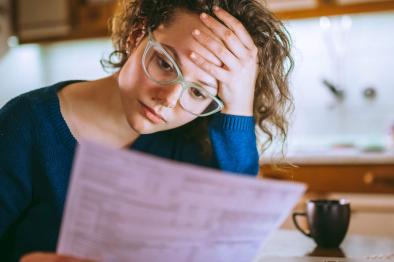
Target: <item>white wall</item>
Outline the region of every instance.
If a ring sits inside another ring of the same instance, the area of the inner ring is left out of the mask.
[[[292,85],[296,108],[289,139],[289,148],[308,145],[314,146],[341,143],[353,143],[357,145],[366,146],[374,144],[384,144],[390,126],[394,124],[394,20],[394,12],[372,14],[354,15],[347,17],[336,17],[330,18],[330,28],[324,29],[320,19],[293,20],[287,23],[289,31],[292,36],[294,44],[295,68],[292,78]],[[337,101],[331,93],[321,83],[323,76],[344,89],[346,96],[342,102]],[[373,86],[377,91],[377,96],[375,100],[367,100],[362,94],[364,89],[369,86]]]
[[[13,97],[30,90],[35,89],[64,80],[77,79],[94,79],[108,75],[101,67],[100,62],[101,57],[107,58],[112,49],[110,39],[104,38],[102,39],[95,39],[75,41],[68,41],[50,44],[40,45],[31,44],[27,45],[21,45],[13,48],[4,56],[0,60],[0,77],[1,81],[0,92],[0,107]]]
[[[1,81],[0,90],[0,107],[7,101],[18,94],[25,92],[38,87],[42,85],[42,61],[40,55],[40,47],[37,45],[26,45],[11,49],[0,59],[0,77]]]
[[[331,28],[323,29],[319,18],[289,21],[286,23],[293,40],[293,51],[296,63],[292,78],[292,89],[295,97],[296,109],[289,138],[289,148],[309,146],[329,145],[337,143],[354,143],[358,145],[379,144],[384,143],[389,128],[394,122],[394,11],[385,13],[354,15],[347,17],[330,18]],[[22,45],[12,49],[0,60],[0,75],[1,79],[0,96],[0,106],[13,97],[23,92],[66,79],[92,79],[107,75],[99,65],[99,59],[111,52],[111,42],[107,39],[93,39],[80,41],[72,41],[42,45]],[[347,94],[343,102],[337,102],[321,83],[323,76],[342,87]],[[369,85],[375,87],[378,93],[375,101],[368,101],[362,95],[362,90]]]

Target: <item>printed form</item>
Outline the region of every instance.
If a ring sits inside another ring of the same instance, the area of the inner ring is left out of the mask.
[[[58,253],[101,261],[142,261],[146,262],[157,261],[197,262],[202,261],[252,261],[267,238],[285,219],[304,192],[305,188],[303,184],[260,179],[233,174],[163,159],[133,151],[112,149],[84,141],[77,149],[58,244]]]

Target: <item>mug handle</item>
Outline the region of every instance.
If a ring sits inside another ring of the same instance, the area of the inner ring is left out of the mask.
[[[297,216],[302,216],[306,217],[306,213],[304,212],[293,212],[292,217],[293,222],[296,228],[302,233],[306,236],[308,237],[312,237],[310,232],[307,232],[302,229],[299,225],[297,221]]]

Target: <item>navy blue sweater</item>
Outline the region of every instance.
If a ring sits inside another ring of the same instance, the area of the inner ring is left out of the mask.
[[[34,251],[55,251],[65,200],[75,148],[77,144],[61,114],[58,100],[57,91],[74,81],[67,81],[26,93],[11,100],[0,111],[0,261],[17,261],[21,255]],[[201,156],[198,145],[185,139],[177,133],[177,129],[146,135],[141,135],[129,148],[175,160],[222,169],[228,171],[252,175],[256,175],[258,171],[258,157],[253,117],[237,116],[218,113],[211,119],[208,130],[212,145],[213,153],[212,157],[206,159]]]

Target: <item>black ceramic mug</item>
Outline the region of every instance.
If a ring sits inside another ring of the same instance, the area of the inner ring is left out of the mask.
[[[313,238],[318,246],[330,248],[339,247],[343,240],[347,232],[350,220],[351,211],[349,202],[343,199],[339,200],[330,200],[321,199],[317,200],[309,200],[307,203],[307,208],[306,212],[294,212],[292,216],[294,224],[298,230],[308,237]],[[309,230],[306,231],[300,227],[297,221],[297,216],[302,216],[306,217]]]

